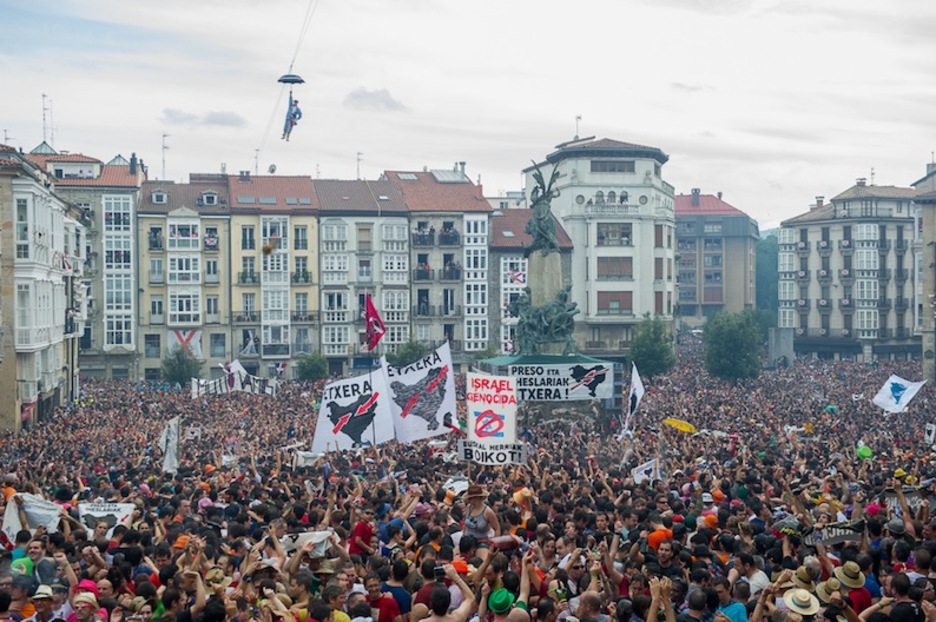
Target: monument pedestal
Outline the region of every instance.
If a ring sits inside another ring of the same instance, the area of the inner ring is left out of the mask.
[[[534,307],[541,307],[547,305],[554,301],[558,293],[563,289],[561,265],[561,255],[557,253],[551,253],[545,256],[540,251],[536,251],[528,258],[527,285],[531,291],[531,302]],[[562,343],[549,343],[540,345],[539,350],[542,354],[562,355],[566,345]]]

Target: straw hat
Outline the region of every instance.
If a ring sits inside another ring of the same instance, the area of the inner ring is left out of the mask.
[[[816,594],[823,603],[829,603],[831,599],[831,593],[842,590],[842,585],[840,581],[834,577],[833,577],[821,583],[816,587]]]
[[[855,562],[849,561],[834,570],[834,575],[841,583],[850,588],[854,589],[858,589],[863,587],[865,583],[865,576],[861,571],[859,565]]]
[[[783,599],[789,610],[804,616],[813,615],[818,612],[820,605],[818,599],[812,594],[806,590],[798,588],[794,588],[784,593]]]
[[[799,566],[791,578],[791,586],[801,589],[804,589],[810,592],[815,592],[816,586],[808,569],[806,566]]]

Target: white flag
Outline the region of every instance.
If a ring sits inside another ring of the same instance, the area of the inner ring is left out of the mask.
[[[631,473],[635,483],[639,485],[642,482],[647,480],[651,481],[660,479],[659,468],[658,462],[655,458],[633,469]]]
[[[871,401],[876,405],[889,413],[900,413],[906,411],[910,402],[926,382],[925,380],[920,382],[912,382],[895,375],[891,375]]]
[[[326,453],[330,450],[344,450],[379,444],[393,440],[394,436],[393,420],[390,410],[390,398],[384,374],[377,372],[331,382],[324,387],[311,451],[315,453]]]
[[[936,423],[927,423],[925,426],[925,440],[926,444],[931,445],[936,441]]]
[[[645,392],[644,386],[640,377],[635,363],[632,363],[632,373],[629,396],[627,404],[625,405],[626,415],[624,426],[624,431],[629,433],[632,429],[632,418],[637,409],[642,398]]]
[[[169,473],[173,473],[177,472],[179,464],[179,454],[180,428],[181,418],[178,416],[170,420],[167,424],[160,438],[160,446],[164,453],[163,471]]]
[[[409,443],[449,433],[457,423],[457,407],[454,374],[449,343],[445,343],[424,358],[399,368],[389,365],[385,357],[381,357],[381,366],[391,393],[390,406],[397,442]]]
[[[23,502],[22,508],[30,527],[30,532],[35,533],[37,527],[41,525],[45,526],[48,533],[56,533],[59,523],[59,516],[62,508],[38,495],[22,492],[17,494]],[[14,540],[16,533],[24,528],[20,521],[19,514],[19,507],[11,497],[7,505],[3,519],[2,530],[11,542]]]

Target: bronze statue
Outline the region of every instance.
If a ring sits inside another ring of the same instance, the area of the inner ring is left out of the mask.
[[[524,257],[527,258],[538,249],[544,256],[554,252],[560,252],[557,239],[555,224],[551,212],[551,200],[559,195],[559,191],[553,188],[559,176],[558,168],[554,166],[548,185],[544,180],[543,174],[538,165],[534,162],[535,171],[533,175],[536,185],[531,193],[531,200],[533,213],[525,228],[525,232],[533,237],[532,241],[524,247]]]
[[[525,355],[537,353],[540,345],[548,343],[565,343],[564,355],[575,351],[575,344],[573,336],[574,328],[574,316],[580,312],[575,302],[570,302],[569,297],[571,286],[567,286],[558,292],[555,299],[545,306],[537,307],[532,305],[531,291],[529,287],[525,288],[524,293],[508,306],[509,313],[518,319],[515,336],[515,343],[520,353]]]

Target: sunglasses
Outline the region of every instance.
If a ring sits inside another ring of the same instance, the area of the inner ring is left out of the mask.
[[[584,567],[581,565],[575,565],[571,567],[571,569],[576,570],[582,570]]]

